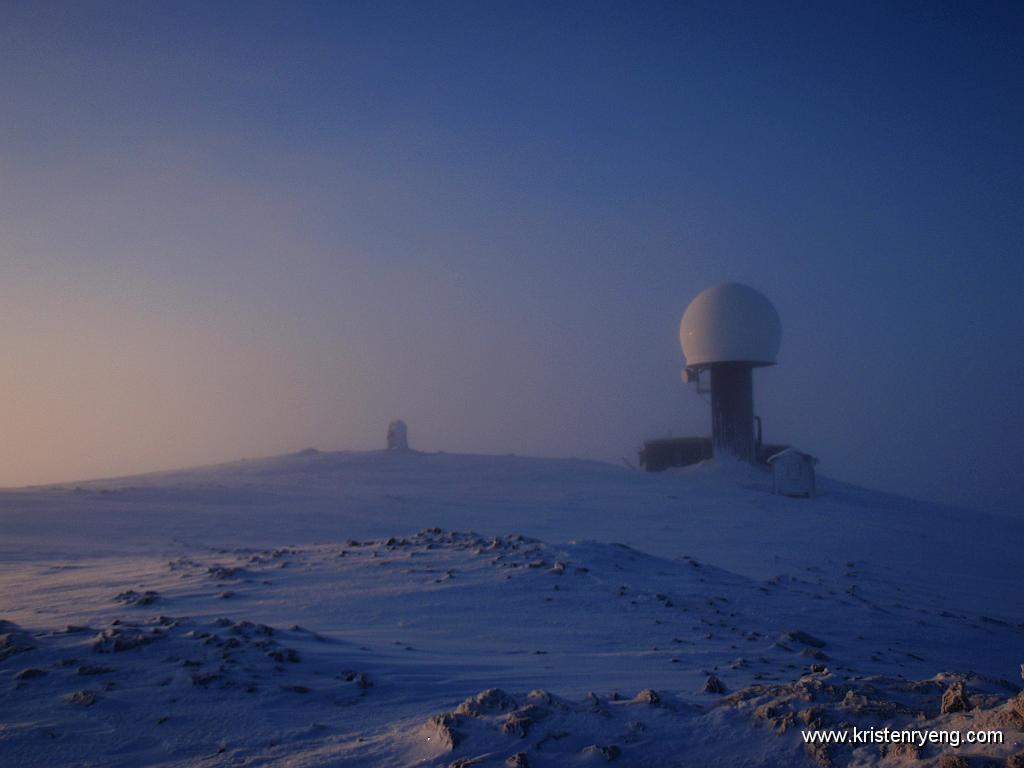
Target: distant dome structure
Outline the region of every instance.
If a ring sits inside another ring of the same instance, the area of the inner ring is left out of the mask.
[[[395,420],[389,424],[387,434],[387,446],[388,450],[408,450],[408,445],[407,428],[405,422],[401,420]]]
[[[781,322],[777,311],[769,299],[755,289],[739,283],[730,282],[704,290],[693,299],[685,310],[680,325],[679,337],[688,369],[698,369],[725,362],[745,363],[754,367],[774,365],[780,347],[781,335]]]

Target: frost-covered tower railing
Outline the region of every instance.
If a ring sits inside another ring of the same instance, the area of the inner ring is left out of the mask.
[[[701,372],[709,371],[712,420],[712,452],[715,457],[727,455],[749,462],[756,461],[756,442],[754,426],[752,368],[775,365],[781,338],[781,326],[778,313],[766,297],[752,288],[738,283],[727,283],[704,291],[687,306],[680,325],[680,341],[686,361],[684,380],[700,387]]]

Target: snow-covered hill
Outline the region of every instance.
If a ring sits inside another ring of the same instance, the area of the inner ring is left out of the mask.
[[[1019,752],[1024,700],[1015,699],[1024,652],[1024,599],[1019,588],[1024,524],[1019,520],[910,501],[825,480],[819,497],[808,500],[771,496],[768,477],[750,468],[711,464],[657,476],[587,461],[399,452],[306,453],[168,473],[0,493],[0,683],[0,763],[20,765],[270,765],[441,765],[480,757],[479,765],[573,765],[614,760],[623,765],[737,765],[862,764],[933,759],[941,749],[804,748],[799,727],[846,723],[929,723],[936,729],[999,722],[1007,743],[974,751],[999,758]],[[938,713],[943,692],[965,682],[970,712]]]

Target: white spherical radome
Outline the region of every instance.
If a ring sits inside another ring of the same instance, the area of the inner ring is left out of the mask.
[[[769,299],[751,287],[737,283],[727,283],[702,291],[689,305],[685,311],[680,325],[680,341],[686,361],[687,367],[702,366],[723,362],[747,362],[754,366],[775,365],[781,341],[781,325],[778,313]]]

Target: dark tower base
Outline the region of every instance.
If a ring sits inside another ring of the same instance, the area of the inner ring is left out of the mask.
[[[730,455],[742,461],[751,462],[755,461],[755,449],[752,380],[752,368],[749,363],[737,362],[727,362],[710,365],[712,427],[712,448],[714,457]]]

